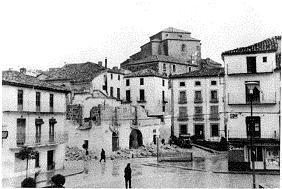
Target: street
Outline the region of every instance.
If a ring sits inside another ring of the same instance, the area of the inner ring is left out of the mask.
[[[227,167],[227,159],[220,157],[214,157],[203,161],[195,161],[192,163],[161,163],[157,164],[156,158],[142,158],[123,160],[107,160],[106,163],[93,160],[89,163],[89,170],[88,174],[80,174],[73,176],[67,177],[65,185],[66,188],[93,188],[91,187],[100,188],[120,188],[124,187],[124,169],[127,163],[131,163],[132,173],[132,187],[135,188],[192,188],[247,188],[251,186],[252,182],[252,178],[250,174],[237,174],[215,173],[211,171],[226,171]],[[262,184],[265,186],[278,188],[280,176],[278,175],[257,175],[257,184]],[[67,163],[66,167],[70,166],[74,168],[78,167],[82,168],[83,161],[72,161]]]

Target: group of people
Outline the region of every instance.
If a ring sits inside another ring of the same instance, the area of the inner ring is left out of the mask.
[[[64,176],[60,174],[55,174],[57,175],[52,176],[51,181],[51,186],[47,186],[46,188],[64,188],[65,180],[65,176]],[[21,183],[21,187],[24,188],[36,188],[36,176],[38,175],[35,175],[35,178],[33,178],[29,177],[24,179]]]

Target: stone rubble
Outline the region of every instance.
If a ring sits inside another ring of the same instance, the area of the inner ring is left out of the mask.
[[[155,145],[151,145],[147,146],[143,146],[136,149],[121,149],[117,151],[109,153],[106,157],[112,159],[110,160],[117,159],[124,159],[135,158],[156,157],[157,155],[157,146]],[[203,150],[196,148],[189,149],[181,148],[175,145],[160,145],[159,147],[159,151],[162,152],[166,153],[166,152],[170,153],[189,152],[193,152],[193,156],[196,157],[206,157],[212,155],[212,154]],[[84,159],[85,155],[85,150],[81,149],[77,147],[68,147],[67,145],[65,155],[65,160],[68,161],[76,161]],[[89,154],[88,158],[91,159],[96,159],[100,158],[100,154],[89,150]]]

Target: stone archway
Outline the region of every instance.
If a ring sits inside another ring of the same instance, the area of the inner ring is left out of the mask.
[[[141,146],[143,146],[143,139],[141,131],[137,129],[132,129],[131,134],[130,132],[129,143],[129,148],[132,149],[130,148],[135,148],[135,149]]]

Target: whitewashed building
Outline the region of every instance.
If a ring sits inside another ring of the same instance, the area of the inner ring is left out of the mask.
[[[251,169],[251,160],[250,137],[253,132],[254,139],[255,168],[264,170],[275,169],[279,169],[280,165],[279,159],[280,155],[280,126],[281,76],[281,36],[277,36],[246,47],[243,47],[221,53],[225,64],[226,100],[226,110],[228,113],[228,139],[230,144],[229,159],[229,169]],[[249,89],[250,84],[256,84],[253,89]],[[253,115],[251,116],[251,106]]]
[[[171,76],[172,104],[172,124],[174,136],[179,137],[182,135],[189,135],[194,137],[199,140],[214,141],[219,142],[222,137],[226,137],[226,134],[224,118],[224,89],[223,84],[224,72],[224,68],[215,68],[211,69],[202,69],[188,73]]]
[[[35,150],[39,152],[35,160],[29,160],[28,172],[32,173],[38,170],[42,172],[63,168],[65,148],[65,143],[67,140],[67,136],[65,130],[66,106],[67,94],[70,92],[60,87],[55,86],[39,80],[36,78],[17,71],[2,71],[2,131],[8,132],[8,137],[2,140],[2,174],[3,178],[13,177],[23,175],[26,169],[26,160],[22,160],[16,157],[16,155],[23,146],[31,147]]]

